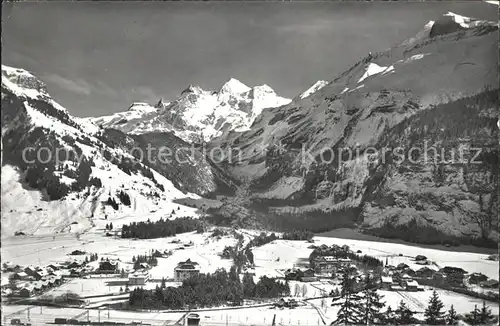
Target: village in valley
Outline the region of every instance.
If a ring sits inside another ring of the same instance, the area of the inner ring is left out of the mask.
[[[3,323],[10,324],[12,320],[23,323],[49,322],[75,324],[113,322],[125,324],[137,322],[153,325],[163,325],[199,322],[205,325],[231,324],[236,325],[324,325],[338,321],[347,290],[360,295],[353,304],[363,309],[365,293],[374,293],[378,302],[371,318],[380,322],[390,314],[393,324],[424,321],[430,298],[435,294],[443,305],[439,315],[443,322],[452,306],[458,320],[470,320],[475,311],[486,310],[488,320],[495,320],[498,310],[497,255],[449,252],[406,245],[315,236],[309,232],[274,233],[261,231],[218,227],[207,227],[202,230],[180,233],[170,237],[147,239],[128,239],[120,237],[121,230],[110,236],[107,224],[104,232],[79,236],[78,245],[64,246],[65,241],[47,238],[36,251],[4,261],[2,267]],[[39,262],[39,264],[25,264],[20,262]]]

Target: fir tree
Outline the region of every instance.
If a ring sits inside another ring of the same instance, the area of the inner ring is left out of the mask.
[[[424,314],[425,318],[425,322],[428,324],[433,325],[443,324],[444,320],[444,312],[441,310],[445,307],[444,306],[443,302],[439,299],[438,293],[434,290],[431,297],[429,301],[428,307],[426,309]]]
[[[364,296],[362,310],[362,323],[368,325],[378,323],[383,320],[383,315],[380,310],[385,306],[385,302],[381,302],[382,296],[375,291],[377,290],[373,288],[373,283],[371,278],[368,274],[365,280]]]
[[[161,289],[165,289],[166,287],[166,281],[164,277],[162,277],[161,286],[160,285]]]
[[[351,275],[348,269],[344,269],[342,273],[342,289],[339,297],[334,297],[332,302],[332,306],[340,306],[340,309],[337,314],[337,319],[333,322],[336,324],[342,324],[346,325],[351,324],[359,324],[361,321],[361,315],[362,311],[361,302],[361,297],[354,291],[354,287],[355,279]]]
[[[458,321],[458,316],[455,310],[453,305],[451,305],[446,317],[446,324],[449,325],[456,325]]]
[[[477,307],[477,305],[475,305],[473,310],[468,314],[466,315],[465,322],[469,323],[467,324],[475,325],[479,324],[480,319],[479,318],[480,311],[479,310]]]
[[[112,230],[113,229],[113,225],[111,222],[109,225],[109,230]]]
[[[399,305],[395,312],[396,316],[394,320],[396,324],[401,325],[407,325],[415,323],[414,312],[409,309],[403,301],[400,301]]]
[[[390,306],[389,305],[384,315],[384,317],[382,323],[383,324],[394,324],[395,322],[396,317],[395,314]]]
[[[493,318],[493,316],[491,312],[491,309],[487,306],[485,301],[483,301],[483,305],[479,313],[479,320],[481,324],[487,324],[491,322]]]
[[[242,279],[243,287],[243,293],[245,297],[250,297],[250,298],[255,296],[255,290],[256,286],[252,275],[248,273],[245,273],[243,276],[243,281]]]

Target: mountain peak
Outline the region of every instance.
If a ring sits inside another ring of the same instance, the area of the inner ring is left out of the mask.
[[[200,93],[204,91],[198,86],[191,84],[188,87],[181,92],[181,95],[187,93]]]
[[[220,89],[220,93],[229,93],[238,94],[247,92],[252,89],[238,80],[234,78],[230,78]]]

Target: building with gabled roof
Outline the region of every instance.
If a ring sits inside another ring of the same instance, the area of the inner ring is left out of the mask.
[[[182,281],[191,277],[195,275],[198,275],[200,271],[199,264],[196,262],[192,261],[188,259],[184,262],[179,262],[177,266],[174,269],[174,277],[175,281]]]

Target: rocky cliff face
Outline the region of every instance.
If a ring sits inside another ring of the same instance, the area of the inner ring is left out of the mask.
[[[496,119],[490,113],[499,104],[491,96],[498,88],[496,76],[497,60],[496,56],[498,24],[478,21],[449,13],[435,22],[429,22],[421,32],[384,52],[369,55],[337,78],[306,96],[298,96],[288,105],[266,110],[256,119],[250,131],[230,134],[224,139],[215,140],[211,145],[241,152],[241,160],[235,163],[227,161],[223,164],[234,176],[251,180],[254,196],[260,203],[276,213],[307,216],[319,210],[328,213],[352,210],[353,221],[369,229],[376,229],[388,224],[397,225],[417,222],[442,234],[457,237],[496,238],[496,223],[492,220],[496,213],[496,169],[493,158],[497,155],[497,136]],[[436,164],[407,159],[415,154],[408,151],[413,146],[423,146],[423,140],[431,138],[437,147],[446,149],[480,145],[487,160],[480,164],[440,162]],[[389,148],[393,149],[401,146],[405,159],[396,164],[394,160],[400,153],[390,153],[391,163],[381,162],[386,155],[381,150]],[[456,119],[459,111],[468,119]]]

